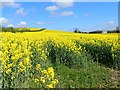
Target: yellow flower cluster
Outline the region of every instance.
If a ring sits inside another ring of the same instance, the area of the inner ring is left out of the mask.
[[[106,46],[110,46],[113,48],[111,49],[113,60],[116,56],[117,58],[116,51],[120,50],[118,42],[118,35],[116,34],[80,34],[72,33],[58,32],[50,31],[44,30],[46,31],[36,32],[17,33],[8,33],[2,32],[2,39],[0,42],[0,43],[2,47],[0,49],[0,58],[1,66],[2,70],[1,70],[4,75],[12,77],[12,79],[19,78],[21,74],[23,74],[23,78],[26,73],[31,75],[35,82],[36,83],[41,82],[44,87],[53,88],[57,85],[59,81],[56,78],[55,80],[55,76],[54,69],[53,68],[48,66],[49,67],[44,68],[43,63],[43,62],[46,63],[48,59],[48,55],[47,57],[48,53],[49,55],[48,48],[45,47],[50,43],[47,41],[51,41],[51,45],[52,43],[54,46],[54,48],[60,48],[64,47],[69,53],[71,51],[78,55],[79,55],[84,51],[86,50],[84,46],[83,48],[81,45],[78,46],[77,47],[75,42],[78,41],[84,45],[85,44],[89,44],[97,46],[106,45]]]
[[[19,33],[15,34],[11,33],[2,33],[3,37],[2,41],[1,42],[1,46],[2,46],[0,50],[0,55],[1,69],[1,73],[3,73],[4,77],[2,77],[6,79],[3,80],[7,80],[4,82],[8,82],[9,81],[6,77],[10,77],[12,81],[13,79],[15,82],[15,79],[18,80],[19,83],[20,79],[20,78],[25,79],[26,79],[25,73],[26,75],[29,74],[33,77],[31,79],[34,79],[36,84],[39,80],[42,84],[42,87],[47,87],[47,85],[51,82],[52,82],[57,79],[54,79],[54,69],[52,67],[48,67],[48,69],[43,69],[41,63],[42,65],[42,61],[45,62],[46,62],[47,58],[46,53],[47,53],[47,49],[43,50],[42,46],[44,46],[44,39],[42,37],[38,39],[32,39],[31,35],[29,38],[29,33],[27,38],[27,36],[23,34],[23,35]],[[35,63],[36,65],[36,72],[34,68],[34,67]],[[59,83],[57,83],[53,85],[55,86]],[[27,80],[29,80],[30,78],[27,77]],[[37,54],[39,55],[37,57],[36,53]],[[16,84],[14,81],[13,84]],[[34,76],[34,73],[35,72],[36,73]],[[39,61],[34,61],[37,60]],[[35,52],[36,54],[34,54]],[[46,81],[46,85],[45,83]],[[6,86],[8,86],[7,84]],[[12,88],[12,85],[11,86]]]
[[[36,70],[40,72],[38,73],[41,73],[41,76],[37,78],[35,78],[34,82],[37,83],[42,83],[42,84],[46,86],[44,87],[51,88],[55,88],[58,83],[58,81],[59,80],[55,79],[54,69],[52,67],[48,67],[48,69],[47,70],[43,69],[42,69],[40,64],[37,64],[36,66]]]

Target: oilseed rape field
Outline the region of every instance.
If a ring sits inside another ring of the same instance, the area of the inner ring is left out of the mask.
[[[107,88],[105,87],[113,88],[120,87],[119,83],[114,83],[112,79],[112,74],[113,74],[112,70],[116,70],[119,71],[120,69],[120,47],[118,35],[117,33],[105,34],[82,34],[66,32],[50,30],[42,30],[44,31],[36,32],[26,32],[22,33],[0,32],[1,36],[0,45],[1,43],[0,52],[0,72],[1,74],[0,79],[1,87],[4,88]]]

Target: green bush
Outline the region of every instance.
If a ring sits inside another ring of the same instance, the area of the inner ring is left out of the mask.
[[[86,51],[86,52],[92,56],[93,60],[106,66],[115,68],[120,69],[119,65],[120,67],[120,59],[119,54],[120,56],[120,51],[119,50],[114,52],[117,52],[115,53],[116,57],[113,59],[112,55],[113,53],[111,49],[112,49],[112,46],[105,44],[107,43],[102,43],[101,41],[101,45],[96,45],[87,43],[85,44],[79,42],[81,41],[76,41],[76,45],[78,46],[81,45],[83,49],[84,47]]]

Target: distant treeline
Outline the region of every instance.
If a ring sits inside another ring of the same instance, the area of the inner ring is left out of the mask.
[[[19,28],[7,27],[1,27],[2,31],[1,29],[1,32],[10,32],[14,33],[19,32],[36,32],[41,31],[46,29],[47,28],[43,28],[38,30],[31,30],[28,28]]]
[[[120,33],[120,30],[114,30],[112,31],[107,31],[107,33]]]
[[[83,32],[76,28],[74,31],[76,33],[120,33],[120,32],[119,28],[118,30],[102,30],[104,31],[99,30],[88,32]]]
[[[107,31],[103,30],[105,31],[101,31],[97,30],[99,31],[93,31],[88,33],[120,33],[120,30],[111,30]]]
[[[74,31],[76,33],[89,33],[87,32],[83,32],[81,31],[77,28],[75,28]]]

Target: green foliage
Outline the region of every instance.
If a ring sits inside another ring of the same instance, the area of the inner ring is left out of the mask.
[[[26,32],[37,32],[45,30],[47,28],[43,28],[39,30],[31,30],[28,28],[19,28],[7,27],[2,27],[1,30],[2,28],[2,32],[10,32],[14,33],[21,32],[21,33]]]
[[[45,48],[47,48],[49,53],[47,55],[50,61],[55,65],[63,64],[71,68],[84,67],[88,66],[89,68],[89,64],[87,64],[93,62],[91,61],[91,57],[86,53],[83,51],[81,52],[83,53],[75,53],[75,52],[71,50],[70,51],[68,47],[67,49],[67,46],[60,47],[56,47],[56,44],[54,42],[50,41],[48,41],[46,45],[47,47]]]
[[[103,88],[103,87],[105,88],[109,86],[110,87],[111,87],[110,85],[111,83],[107,81],[110,79],[111,72],[110,72],[106,69],[97,65],[95,62],[94,64],[89,67],[85,68],[79,68],[75,69],[73,68],[69,68],[66,66],[62,65],[62,64],[55,67],[56,72],[59,80],[60,81],[58,87],[59,88],[63,87],[66,88]]]
[[[72,51],[67,50],[67,48],[65,47],[56,47],[55,43],[51,42],[53,41],[48,41],[46,45],[43,45],[48,49],[48,53],[47,55],[49,60],[51,61],[55,71],[56,75],[56,76],[59,80],[60,81],[57,87],[58,88],[64,87],[65,88],[100,88],[113,87],[109,85],[113,84],[111,83],[113,82],[109,82],[110,78],[112,73],[108,70],[102,66],[100,66],[98,62],[93,62],[95,61],[94,58],[99,58],[96,56],[93,58],[92,54],[94,54],[95,53],[90,54],[91,53],[85,52],[83,51],[81,55],[76,54]],[[95,52],[99,55],[101,55],[102,51],[101,53]],[[99,47],[95,47],[100,49],[102,49]],[[105,54],[109,54],[109,52],[107,53],[103,53]],[[86,50],[88,49],[91,50],[88,47]],[[102,50],[105,49],[104,47]],[[92,47],[91,49],[93,49]],[[106,56],[105,58],[107,58]],[[104,62],[106,62],[105,60]],[[114,88],[114,85],[113,86]]]
[[[81,43],[78,41],[76,41],[76,45],[78,46],[81,45],[84,49],[85,47],[86,52],[90,55],[91,55],[93,60],[104,65],[109,67],[113,67],[117,69],[120,69],[119,64],[120,66],[120,61],[119,63],[120,59],[120,56],[119,58],[120,53],[119,49],[117,52],[116,50],[114,54],[116,55],[116,58],[113,59],[112,55],[113,53],[111,49],[112,49],[112,46],[105,44],[107,43],[102,43],[101,41],[101,45],[96,45],[87,43],[85,44]]]

